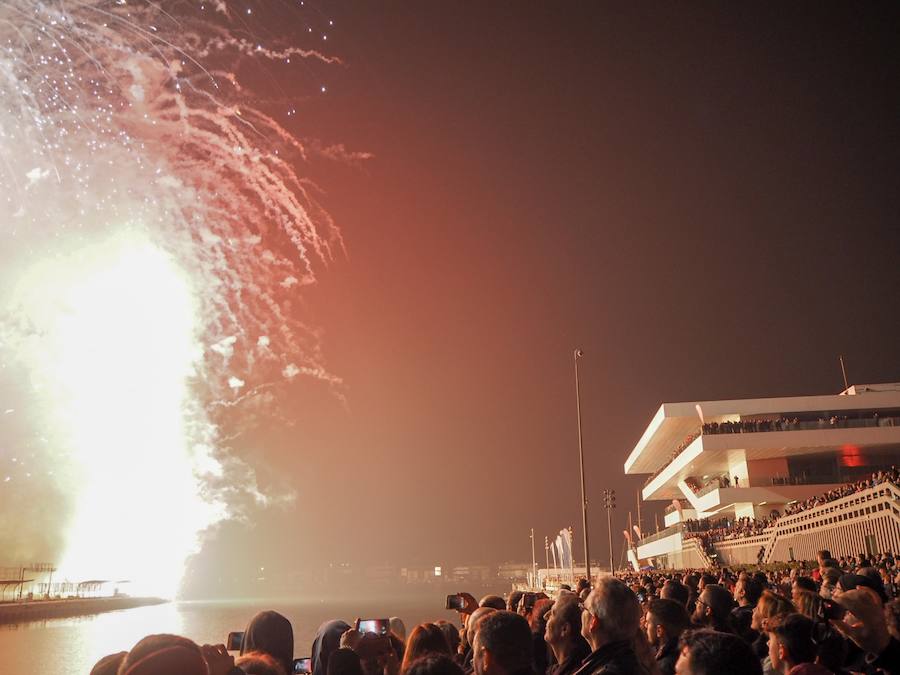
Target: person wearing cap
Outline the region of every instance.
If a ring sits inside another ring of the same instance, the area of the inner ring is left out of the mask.
[[[866,587],[872,590],[883,602],[886,598],[883,587],[880,583],[880,579],[876,580],[866,575],[849,573],[841,576],[838,583],[838,589],[841,594],[859,587]]]
[[[835,602],[845,609],[846,613],[843,619],[831,619],[830,623],[836,630],[863,650],[866,654],[866,664],[872,669],[880,669],[889,675],[900,675],[900,642],[890,634],[882,602],[876,592],[866,586],[862,586],[841,593],[835,597]]]

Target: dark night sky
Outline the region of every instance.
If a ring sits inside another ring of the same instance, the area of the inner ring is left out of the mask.
[[[255,514],[250,524],[230,525],[200,558],[204,567],[292,566],[347,559],[357,562],[493,562],[530,556],[529,527],[541,538],[580,520],[572,348],[583,347],[582,393],[594,557],[605,559],[606,528],[599,495],[606,486],[619,490],[618,533],[643,478],[624,478],[622,464],[661,401],[833,393],[843,388],[837,357],[843,353],[851,382],[900,381],[899,228],[900,11],[896,4],[734,6],[721,3],[362,3],[343,0],[320,10],[335,22],[326,45],[346,62],[321,74],[328,94],[298,101],[290,130],[375,155],[360,168],[314,161],[309,171],[326,192],[322,200],[342,229],[349,255],[324,269],[304,308],[323,330],[323,346],[330,368],[345,380],[346,409],[327,389],[302,381],[286,394],[297,425],[260,431],[246,443],[262,473],[297,486],[296,507]]]

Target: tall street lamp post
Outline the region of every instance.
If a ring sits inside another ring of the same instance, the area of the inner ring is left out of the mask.
[[[587,515],[587,502],[585,488],[584,462],[582,428],[580,398],[580,390],[578,372],[578,359],[584,356],[582,349],[574,349],[574,355],[576,398],[578,433],[579,458],[580,466],[581,490],[583,524],[584,548],[586,568],[586,579],[591,586],[591,577],[589,544]]]

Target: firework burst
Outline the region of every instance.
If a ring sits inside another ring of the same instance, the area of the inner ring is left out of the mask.
[[[317,188],[296,171],[307,150],[267,113],[249,106],[231,64],[243,58],[294,59],[326,65],[337,61],[317,51],[295,48],[267,49],[230,30],[226,3],[190,4],[85,0],[6,0],[0,7],[0,202],[0,281],[7,290],[0,306],[0,435],[1,538],[19,560],[61,555],[64,571],[72,577],[134,578],[145,591],[172,595],[203,529],[228,515],[230,506],[214,488],[237,462],[223,454],[215,411],[273,384],[304,375],[338,384],[324,365],[315,332],[291,311],[301,289],[316,282],[316,271],[344,249],[339,232],[316,200]],[[250,475],[245,484],[260,499]]]

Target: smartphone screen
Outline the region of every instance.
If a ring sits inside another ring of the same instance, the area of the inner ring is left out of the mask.
[[[241,648],[244,632],[229,632],[227,640],[226,645],[227,651],[239,651]]]
[[[379,635],[384,635],[388,634],[390,624],[389,619],[358,619],[356,628],[359,632],[366,633],[373,633]]]
[[[455,595],[448,595],[446,601],[446,609],[451,610],[460,610],[464,608],[464,601],[462,597],[457,594]]]
[[[298,658],[293,661],[293,674],[306,674],[311,673],[311,657],[306,657],[304,658]]]

